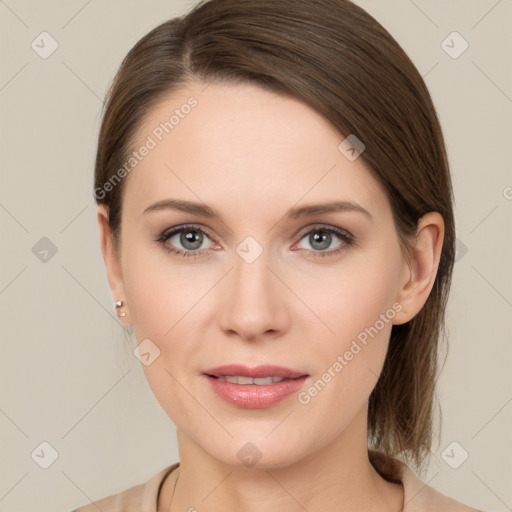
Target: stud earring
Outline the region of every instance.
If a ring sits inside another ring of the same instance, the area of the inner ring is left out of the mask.
[[[123,301],[121,300],[114,302],[115,309],[119,317],[125,317],[127,313],[119,309],[120,308],[123,306]]]

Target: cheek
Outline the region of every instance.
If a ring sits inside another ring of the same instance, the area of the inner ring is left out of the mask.
[[[365,406],[368,399],[377,382],[385,360],[392,323],[391,315],[385,320],[381,320],[381,314],[386,315],[386,307],[385,292],[377,298],[375,287],[364,287],[359,280],[358,285],[351,298],[347,298],[347,294],[340,293],[335,308],[325,312],[325,317],[335,334],[327,332],[325,340],[320,340],[310,358],[315,369],[308,387],[298,394],[297,401],[304,409],[300,408],[306,422],[311,421],[316,422],[315,418],[324,418],[323,434],[327,440],[333,438],[343,431]]]
[[[126,246],[128,248],[122,258],[122,266],[124,286],[132,322],[139,342],[146,337],[152,339],[164,341],[172,334],[171,330],[194,304],[199,298],[201,290],[204,294],[204,286],[194,277],[195,271],[172,260],[164,249],[148,242],[147,247],[138,240],[130,240],[130,234],[126,234]]]
[[[328,384],[332,391],[343,399],[349,396],[366,399],[373,388],[382,369],[386,354],[394,316],[401,309],[395,300],[400,274],[400,256],[397,247],[390,246],[388,252],[382,251],[358,260],[355,264],[333,276],[328,285],[321,288],[314,288],[316,292],[307,296],[310,303],[316,305],[315,312],[327,327],[321,325],[322,339],[318,339],[315,351],[318,357],[319,378],[324,382],[337,382],[333,385]]]
[[[190,336],[190,323],[201,308],[194,308],[205,288],[194,277],[193,272],[173,263],[162,248],[141,248],[139,243],[139,248],[134,242],[123,256],[123,277],[126,295],[137,343],[143,348],[142,353],[149,353],[148,362],[141,361],[141,365],[148,383],[156,399],[172,419],[180,418],[180,425],[195,421],[202,411],[194,409],[194,401],[191,406],[190,395],[183,389],[184,379],[181,373],[184,368],[184,362],[190,361],[195,349],[195,338]]]
[[[401,267],[399,248],[391,244],[387,246],[375,244],[375,250],[368,250],[364,252],[355,253],[341,263],[338,268],[316,281],[316,286],[311,286],[310,278],[304,284],[308,289],[301,292],[316,314],[331,329],[321,328],[324,335],[334,339],[345,340],[355,337],[366,328],[373,326],[378,319],[393,305],[398,289]]]

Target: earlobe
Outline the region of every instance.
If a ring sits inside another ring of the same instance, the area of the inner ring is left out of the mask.
[[[123,323],[129,324],[128,319],[128,311],[126,305],[124,285],[120,260],[120,256],[114,247],[111,230],[109,224],[109,220],[108,208],[104,205],[98,205],[97,217],[100,237],[101,250],[106,269],[107,277],[113,298],[114,308],[118,317],[122,318]]]
[[[444,237],[444,222],[442,216],[436,212],[429,212],[422,217],[418,223],[417,234],[414,245],[411,249],[410,260],[404,263],[405,271],[403,272],[404,278],[395,300],[402,305],[401,311],[395,316],[393,324],[398,325],[408,322],[418,314],[426,302],[434,284],[440,260]]]

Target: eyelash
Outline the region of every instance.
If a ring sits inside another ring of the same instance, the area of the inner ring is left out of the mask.
[[[334,234],[340,238],[344,243],[336,249],[328,251],[323,251],[305,250],[317,256],[322,257],[332,256],[344,250],[348,247],[355,244],[355,238],[347,231],[325,225],[315,225],[313,228],[303,234],[299,241],[306,236],[316,232],[325,232]],[[202,257],[202,250],[186,251],[167,246],[166,241],[176,234],[189,230],[197,231],[210,238],[208,234],[202,229],[195,225],[183,225],[183,226],[162,232],[155,241],[163,246],[169,252],[181,257],[191,257],[193,258]]]

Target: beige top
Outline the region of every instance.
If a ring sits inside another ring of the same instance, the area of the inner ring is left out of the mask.
[[[179,467],[179,462],[164,468],[146,482],[129,488],[122,492],[81,507],[72,512],[114,512],[157,512],[157,501],[161,485],[167,476],[175,469]],[[402,512],[482,512],[482,511],[469,507],[442,494],[426,484],[404,463],[394,458],[392,463],[398,471],[404,490],[404,507]],[[370,450],[372,463],[378,470],[385,464],[383,458]]]

